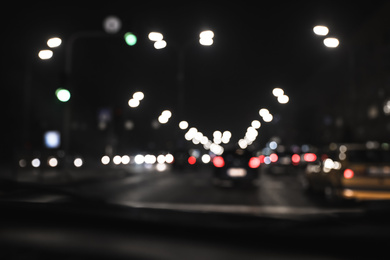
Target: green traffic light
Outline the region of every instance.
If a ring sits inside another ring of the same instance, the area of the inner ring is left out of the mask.
[[[70,92],[66,89],[60,88],[58,89],[57,89],[55,93],[57,98],[58,98],[58,100],[62,102],[66,102],[69,101],[69,100],[71,96]]]
[[[134,46],[136,44],[137,40],[137,38],[133,33],[127,32],[126,34],[125,32],[124,38],[126,43],[130,46]]]

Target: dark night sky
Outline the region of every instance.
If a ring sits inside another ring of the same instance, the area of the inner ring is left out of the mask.
[[[23,88],[27,61],[32,63],[34,106],[34,113],[46,114],[49,122],[54,109],[49,108],[56,102],[51,101],[53,91],[63,83],[64,47],[56,50],[54,59],[47,62],[39,61],[36,54],[50,36],[62,36],[65,46],[72,33],[83,31],[102,31],[102,20],[109,15],[117,15],[122,21],[122,32],[131,31],[138,35],[138,44],[133,47],[126,46],[121,37],[104,39],[79,39],[74,44],[73,71],[74,104],[88,117],[96,116],[96,108],[107,106],[126,108],[126,103],[135,90],[145,91],[145,103],[140,106],[144,117],[157,117],[163,108],[175,108],[176,96],[177,49],[190,39],[195,43],[189,48],[185,58],[185,119],[211,138],[213,130],[232,130],[234,141],[243,137],[252,119],[259,119],[258,110],[262,107],[268,107],[280,115],[281,120],[292,121],[294,117],[311,97],[306,97],[305,80],[325,63],[342,52],[342,48],[338,50],[328,50],[322,44],[321,40],[312,33],[313,26],[322,23],[329,27],[332,35],[338,36],[341,41],[354,33],[385,1],[343,1],[323,2],[319,4],[312,2],[288,2],[276,1],[262,5],[251,1],[252,5],[229,3],[223,5],[197,4],[174,6],[138,4],[133,8],[120,6],[112,3],[105,6],[78,7],[58,6],[41,10],[36,7],[3,7],[3,14],[11,15],[12,19],[2,18],[2,95],[3,99],[2,110],[6,111],[4,129],[15,140],[21,131],[23,110]],[[149,31],[161,31],[168,44],[167,49],[156,51],[147,38]],[[197,44],[199,31],[209,28],[215,32],[214,46],[204,47]],[[282,109],[270,92],[277,86],[282,87],[290,97],[290,102]],[[5,137],[6,147],[11,141]]]

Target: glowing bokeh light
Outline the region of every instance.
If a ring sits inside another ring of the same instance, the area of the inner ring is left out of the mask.
[[[132,33],[128,32],[126,33],[125,33],[124,37],[126,44],[130,46],[134,46],[137,42],[137,37]]]
[[[194,165],[196,162],[196,158],[194,156],[190,156],[188,159],[188,163],[191,165]]]
[[[268,109],[263,108],[259,110],[259,114],[262,118],[263,117],[269,114],[270,113]]]
[[[161,41],[163,39],[163,35],[161,33],[157,32],[150,32],[148,35],[149,40],[157,42],[157,41]]]
[[[339,40],[336,38],[325,38],[323,42],[326,47],[331,48],[335,48],[339,46]]]
[[[50,157],[48,160],[48,165],[51,167],[56,167],[58,164],[58,160],[54,157]]]
[[[252,159],[251,157],[248,164],[250,168],[257,168],[259,167],[261,163],[260,158],[256,157],[252,157]]]
[[[62,102],[66,102],[70,100],[71,95],[69,91],[69,90],[61,88],[60,88],[55,91],[55,95],[57,96],[58,100]]]
[[[145,157],[143,155],[139,154],[137,155],[136,155],[134,159],[135,163],[139,165],[139,164],[143,164],[145,161]]]
[[[52,37],[54,38],[50,38],[47,42],[48,47],[53,48],[59,47],[61,45],[62,41],[61,39],[57,37]]]
[[[101,162],[104,166],[105,165],[109,164],[110,160],[109,156],[106,155],[101,158]]]
[[[189,125],[187,121],[181,121],[179,124],[179,128],[183,130],[187,129]]]
[[[322,25],[318,25],[313,28],[313,32],[317,35],[322,36],[326,36],[329,32],[329,31],[328,27]]]
[[[217,156],[213,158],[213,163],[215,167],[220,168],[224,167],[225,163],[223,157],[219,156]]]
[[[75,158],[73,164],[74,162],[74,166],[77,167],[81,167],[83,164],[83,160],[80,158]]]
[[[41,50],[40,52],[39,50],[38,57],[42,60],[47,60],[51,58],[52,58],[53,54],[53,51],[49,50]]]
[[[279,88],[274,88],[272,92],[275,97],[278,97],[284,94],[284,93],[283,89]]]
[[[113,162],[116,166],[117,165],[121,164],[122,161],[121,156],[117,155],[115,157],[114,155]]]
[[[138,91],[133,94],[133,99],[140,101],[144,99],[144,93],[140,91]]]
[[[279,95],[277,99],[279,103],[284,104],[288,103],[289,101],[289,97],[286,95]]]
[[[131,98],[128,102],[129,107],[130,107],[134,108],[139,106],[140,105],[140,101],[137,99],[132,98],[132,100]]]
[[[346,169],[344,172],[344,178],[349,179],[353,178],[354,177],[354,173],[353,170],[349,169]]]
[[[251,122],[251,126],[256,129],[259,129],[261,126],[261,122],[258,120],[254,120]]]
[[[154,48],[157,49],[162,49],[166,47],[167,46],[167,42],[164,40],[160,40],[162,41],[156,41],[154,44]]]
[[[35,168],[39,167],[41,163],[41,162],[38,158],[34,158],[31,162],[32,166]]]

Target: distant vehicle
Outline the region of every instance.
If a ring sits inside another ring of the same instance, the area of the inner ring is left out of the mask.
[[[221,156],[217,156],[213,158],[214,171],[213,172],[213,180],[214,184],[218,185],[227,186],[231,186],[237,184],[245,184],[254,185],[257,178],[258,178],[259,174],[260,158],[252,155],[252,153],[246,150],[236,149],[237,150],[225,151]]]
[[[324,158],[308,165],[305,172],[302,177],[302,184],[306,190],[321,193],[328,199],[333,200],[341,199],[364,200],[386,200],[390,199],[390,150],[381,148],[369,149],[365,145],[355,144],[339,145],[335,151],[329,154],[328,158]]]
[[[274,162],[269,164],[267,171],[275,175],[283,175],[287,174],[289,175],[298,173],[298,172],[306,169],[307,164],[317,161],[317,155],[311,152],[303,153],[299,154],[290,152],[286,152],[277,154],[277,160],[274,160]]]

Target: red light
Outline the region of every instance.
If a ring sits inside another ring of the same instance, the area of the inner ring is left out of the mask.
[[[194,156],[190,156],[188,159],[188,163],[191,165],[195,164],[196,162],[196,158]]]
[[[277,162],[278,161],[278,157],[277,154],[273,153],[274,154],[270,154],[269,159],[270,157],[271,162]]]
[[[353,170],[349,169],[346,169],[344,172],[344,178],[349,179],[350,179],[354,177],[354,173]]]
[[[293,165],[298,165],[300,161],[300,155],[297,154],[293,154],[291,158]]]
[[[260,159],[259,157],[251,157],[248,164],[250,168],[258,168],[260,165],[261,164]]]
[[[314,162],[317,158],[317,156],[313,153],[308,153],[304,154],[304,160],[307,162]]]
[[[264,155],[260,155],[259,157],[260,161],[260,163],[264,163],[265,156]]]
[[[218,168],[220,168],[224,166],[225,164],[224,159],[220,156],[216,156],[215,158],[214,156],[213,162],[214,166]]]

